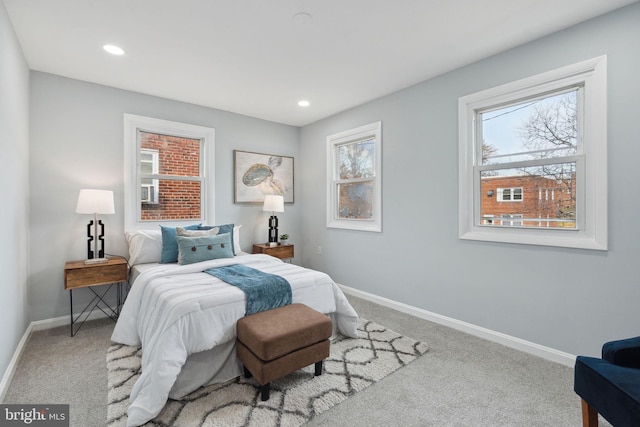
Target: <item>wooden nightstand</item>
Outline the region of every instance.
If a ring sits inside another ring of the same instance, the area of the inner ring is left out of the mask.
[[[266,254],[282,259],[290,259],[294,258],[294,245],[280,245],[271,247],[269,244],[253,244],[253,254]]]
[[[126,259],[119,257],[112,257],[107,262],[94,264],[85,264],[84,260],[66,262],[64,270],[64,288],[69,291],[70,298],[71,336],[75,335],[92,312],[96,307],[113,320],[116,321],[118,317],[121,304],[123,303],[122,292],[122,283],[128,281],[128,265]],[[80,288],[88,288],[93,292],[94,297],[78,316],[74,318],[72,290]],[[116,285],[117,299],[117,304],[115,309],[110,306],[105,302],[104,298],[114,284]],[[93,287],[102,285],[110,285],[101,293],[97,292]],[[74,332],[74,325],[86,312],[86,315]],[[98,305],[101,301],[104,307]]]

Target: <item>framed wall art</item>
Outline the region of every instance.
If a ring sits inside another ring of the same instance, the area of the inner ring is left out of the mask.
[[[265,195],[270,194],[283,195],[285,203],[294,203],[294,158],[286,156],[249,152],[234,150],[234,203],[263,203]]]

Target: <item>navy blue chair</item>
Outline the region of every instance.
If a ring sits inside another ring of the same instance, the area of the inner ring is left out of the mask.
[[[605,343],[602,348],[602,358],[597,358],[578,356],[575,363],[574,390],[582,399],[582,411],[583,427],[598,427],[598,413],[615,427],[640,427],[640,337]]]

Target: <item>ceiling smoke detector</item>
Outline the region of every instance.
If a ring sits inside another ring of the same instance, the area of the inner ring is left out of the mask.
[[[298,26],[305,26],[309,25],[312,21],[312,17],[309,13],[303,12],[301,12],[294,15],[293,18],[294,23]]]

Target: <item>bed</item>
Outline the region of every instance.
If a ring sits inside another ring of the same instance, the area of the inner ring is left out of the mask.
[[[238,229],[235,230],[235,248],[231,257],[208,260],[186,264],[157,262],[158,232],[126,233],[130,251],[131,277],[131,288],[112,335],[112,341],[132,346],[142,346],[142,372],[131,392],[127,426],[138,426],[152,419],[163,409],[168,398],[179,399],[202,386],[232,379],[241,374],[241,366],[235,354],[235,322],[245,315],[245,294],[239,289],[203,271],[213,268],[241,264],[263,272],[281,276],[290,283],[292,302],[303,303],[331,317],[335,328],[345,335],[356,337],[358,316],[336,284],[326,274],[294,265],[264,254],[247,254],[240,251],[237,243]]]

